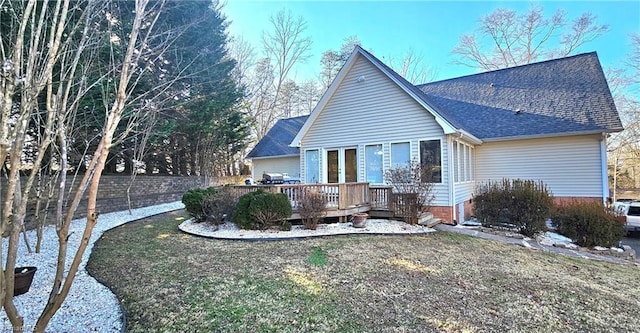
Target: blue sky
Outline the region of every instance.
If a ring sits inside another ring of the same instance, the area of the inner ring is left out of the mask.
[[[522,14],[530,7],[530,2],[490,1],[314,1],[274,1],[228,0],[223,10],[230,22],[229,33],[233,36],[242,36],[260,52],[262,32],[270,27],[269,18],[283,8],[290,11],[294,16],[302,16],[307,22],[306,35],[312,39],[311,56],[306,62],[294,68],[294,80],[315,79],[319,73],[321,53],[329,49],[338,49],[346,37],[356,35],[366,49],[382,60],[389,56],[399,56],[410,49],[421,55],[427,66],[437,71],[437,79],[444,79],[478,72],[466,66],[452,64],[453,57],[450,53],[462,35],[474,32],[478,25],[478,19],[501,7],[515,9]],[[545,16],[550,16],[558,9],[564,10],[570,22],[584,12],[590,12],[596,15],[599,23],[609,25],[609,32],[579,49],[579,53],[597,51],[603,66],[621,66],[630,50],[630,33],[640,33],[640,1],[631,1],[545,1],[535,3],[544,7]]]

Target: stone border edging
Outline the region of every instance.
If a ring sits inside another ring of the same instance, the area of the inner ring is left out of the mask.
[[[280,236],[274,237],[270,237],[267,232],[263,231],[249,230],[239,230],[236,232],[244,234],[256,234],[256,237],[246,236],[221,235],[222,233],[215,234],[220,230],[203,230],[212,228],[201,227],[199,228],[192,226],[200,226],[200,223],[194,223],[193,219],[189,219],[178,225],[178,229],[184,233],[200,237],[223,240],[242,241],[274,241],[298,239],[300,240],[320,237],[346,235],[384,235],[388,236],[401,235],[425,235],[436,231],[435,229],[414,225],[409,225],[403,222],[388,220],[368,220],[369,227],[363,228],[356,228],[350,227],[351,223],[335,223],[323,225],[339,226],[339,228],[332,227],[330,230],[308,230],[304,229],[300,226],[294,226],[294,232],[283,231],[271,232]],[[385,223],[387,227],[398,231],[385,231],[383,226],[379,225]],[[387,223],[378,221],[388,221]],[[396,228],[405,228],[399,230]],[[374,230],[379,228],[379,231]]]

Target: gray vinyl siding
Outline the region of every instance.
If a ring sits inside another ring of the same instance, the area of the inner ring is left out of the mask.
[[[455,183],[455,204],[460,203],[465,201],[471,199],[474,193],[475,189],[475,181],[470,182],[460,183]]]
[[[419,141],[440,139],[442,152],[442,183],[435,186],[436,201],[434,205],[449,206],[449,196],[447,183],[449,179],[447,150],[448,146],[442,128],[436,123],[435,118],[383,73],[363,57],[359,56],[323,109],[314,111],[320,113],[301,141],[301,152],[307,149],[321,149],[321,159],[325,158],[322,149],[346,147],[358,147],[358,181],[365,180],[365,145],[376,144],[383,144],[383,167],[386,171],[390,166],[390,142],[411,141],[412,158],[419,159]],[[304,153],[301,154],[300,167],[304,170]],[[365,81],[357,82],[363,76]]]
[[[292,177],[296,178],[300,177],[300,158],[297,156],[291,156],[289,157],[280,157],[274,158],[254,159],[252,161],[252,176],[254,180],[261,180],[264,172],[288,173]]]
[[[544,181],[555,197],[602,197],[603,190],[601,162],[600,135],[578,136],[506,141],[502,142],[485,143],[476,147],[476,179],[477,183],[506,178],[515,179],[515,178],[540,180]]]

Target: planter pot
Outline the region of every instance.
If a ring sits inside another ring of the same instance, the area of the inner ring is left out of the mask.
[[[362,228],[366,227],[367,222],[368,214],[364,213],[355,213],[357,214],[353,214],[353,218],[352,223],[353,227],[358,228]]]
[[[34,275],[37,269],[38,268],[31,266],[26,267],[16,267],[14,271],[15,276],[14,287],[14,296],[20,295],[28,292],[33,280]]]

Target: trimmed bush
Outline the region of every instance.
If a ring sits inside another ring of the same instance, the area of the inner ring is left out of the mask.
[[[559,233],[575,241],[578,245],[586,247],[601,246],[616,246],[626,233],[624,223],[611,211],[604,207],[603,203],[585,202],[580,202],[574,201],[571,204],[557,207],[556,211],[552,219],[552,223],[557,229]]]
[[[255,222],[255,227],[262,230],[267,229],[273,226],[279,226],[282,230],[291,229],[291,225],[286,223],[286,218],[292,215],[292,207],[287,195],[280,193],[276,194],[270,193],[265,193],[254,196],[249,206],[249,213],[253,218]]]
[[[203,204],[203,210],[206,216],[206,222],[212,223],[216,225],[222,224],[226,220],[230,220],[237,204],[237,199],[233,194],[228,186],[224,186],[209,196],[205,197]]]
[[[182,202],[185,206],[186,211],[198,222],[201,222],[205,220],[207,216],[207,214],[204,208],[204,203],[205,199],[211,195],[215,194],[217,190],[213,187],[208,187],[210,188],[204,189],[198,188],[189,190],[183,194],[182,198]]]
[[[479,187],[478,194],[474,197],[475,215],[484,226],[505,226],[512,225],[519,229],[520,233],[529,236],[533,236],[538,232],[546,230],[545,220],[550,216],[550,212],[553,205],[553,198],[551,194],[543,183],[530,180],[514,180],[504,179],[499,182],[490,182]]]
[[[258,191],[252,192],[242,195],[239,199],[232,217],[233,222],[241,229],[256,229],[255,225],[254,220],[249,211],[249,207],[252,201],[255,196],[263,195],[265,192],[260,189]]]
[[[290,228],[290,224],[287,225],[286,220],[292,213],[291,205],[287,196],[281,193],[277,194],[268,193],[261,190],[248,193],[240,197],[233,216],[233,220],[240,229],[267,229],[273,226],[278,226],[282,229]]]

